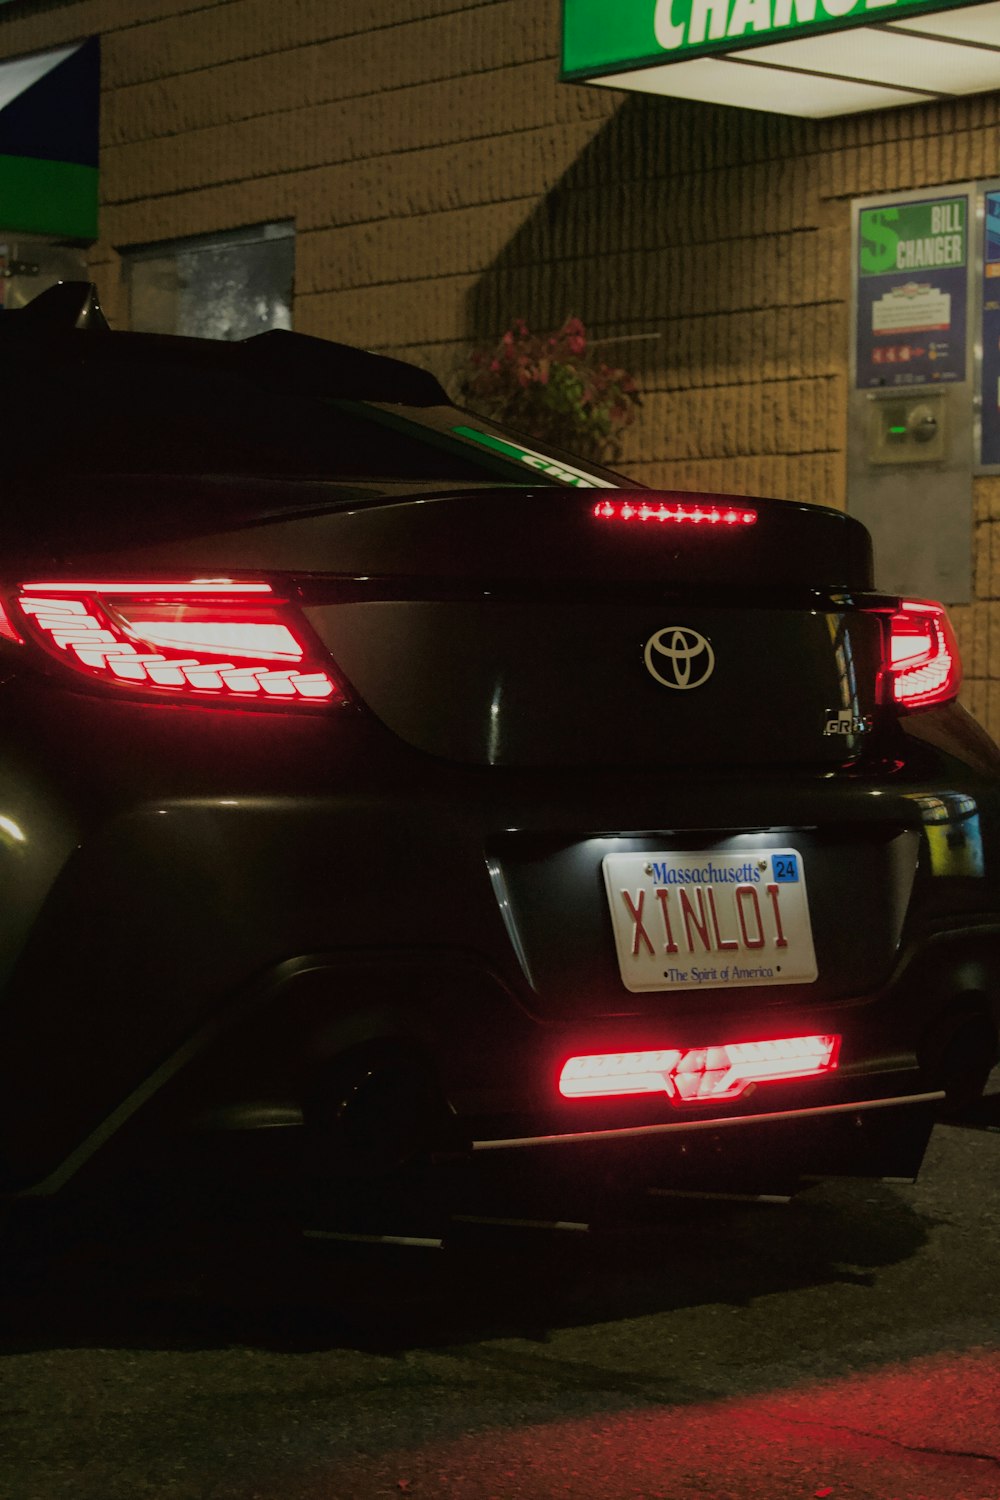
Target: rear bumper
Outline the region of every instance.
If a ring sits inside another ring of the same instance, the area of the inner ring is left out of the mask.
[[[0,954],[6,970],[0,1040],[0,1191],[59,1186],[117,1142],[141,1156],[159,1136],[206,1129],[261,1137],[279,1123],[322,1133],[346,1076],[388,1055],[411,1058],[445,1104],[445,1149],[478,1157],[551,1153],[551,1140],[613,1153],[662,1141],[669,1158],[737,1157],[737,1143],[763,1131],[790,1146],[826,1122],[889,1119],[918,1097],[953,1088],[968,1022],[994,1038],[1000,1015],[1000,912],[993,862],[998,837],[996,784],[936,750],[922,750],[920,766],[881,781],[820,776],[691,778],[675,787],[657,773],[488,773],[419,759],[379,734],[349,730],[338,744],[318,719],[292,726],[199,713],[200,741],[180,713],[135,721],[148,739],[137,746],[131,791],[121,788],[115,746],[135,731],[129,709],[99,710],[106,739],[102,795],[93,765],[71,777],[59,742],[60,781],[50,780],[44,755],[29,769],[12,761],[3,778],[24,837],[0,848]],[[623,990],[611,941],[597,845],[698,848],[706,837],[803,842],[820,977],[817,984],[638,997]],[[556,1084],[570,1054],[829,1033],[844,1038],[838,1072],[794,1086],[766,1085],[725,1111],[720,1126],[659,1096],[603,1101],[561,1100]],[[982,818],[933,823],[958,784]],[[150,781],[173,789],[153,798]]]
[[[569,1136],[475,1143],[468,1171],[474,1180],[505,1187],[515,1199],[522,1184],[540,1193],[538,1202],[558,1211],[547,1217],[589,1217],[602,1197],[633,1202],[648,1194],[751,1198],[791,1195],[807,1182],[841,1175],[911,1181],[917,1176],[940,1105],[940,1095],[932,1093],[788,1110],[777,1110],[737,1119],[726,1117],[609,1132],[582,1132]]]
[[[837,1174],[914,1177],[940,1105],[977,1094],[996,1057],[1000,985],[1000,925],[986,920],[938,932],[913,945],[880,992],[811,1013],[781,1014],[783,1035],[834,1031],[842,1037],[841,1067],[820,1077],[754,1086],[730,1105],[678,1106],[662,1095],[565,1100],[556,1087],[562,1059],[588,1046],[666,1046],[679,1040],[667,1020],[550,1027],[531,1019],[497,976],[463,954],[435,952],[322,954],[287,963],[241,995],[151,1073],[49,1170],[21,1186],[32,1193],[56,1192],[84,1168],[152,1160],[163,1142],[228,1137],[262,1145],[265,1158],[280,1134],[282,1162],[307,1178],[380,1176],[415,1145],[448,1162],[490,1161],[485,1172],[520,1172],[529,1158],[533,1171],[586,1181],[744,1192],[782,1190],[793,1180]],[[699,1028],[687,1018],[684,1041],[711,1045],[721,1024],[703,1019]],[[389,1104],[390,1126],[380,1115],[374,1148],[370,1139],[372,1090]],[[400,1063],[427,1088],[394,1095]],[[746,1015],[742,1031],[749,1036],[756,1018]]]
[[[620,1142],[669,1136],[689,1137],[705,1132],[716,1135],[728,1130],[757,1131],[777,1126],[790,1130],[840,1116],[848,1117],[856,1127],[861,1116],[875,1110],[907,1110],[944,1103],[947,1091],[940,1089],[921,1093],[825,1104],[795,1109],[763,1110],[758,1114],[740,1116],[719,1115],[702,1118],[547,1135],[488,1139],[471,1142],[473,1152],[568,1145],[582,1145],[595,1142]]]
[[[740,1139],[762,1132],[773,1142],[800,1142],[823,1135],[828,1124],[833,1134],[861,1130],[863,1120],[963,1104],[978,1096],[997,1057],[1000,1031],[1000,922],[986,916],[913,933],[887,981],[875,991],[819,1006],[769,1009],[766,997],[737,1014],[611,1020],[585,1028],[565,1028],[536,1042],[535,1076],[542,1081],[529,1109],[472,1113],[470,1135],[474,1151],[541,1149],[598,1141],[675,1143],[681,1156],[705,1153],[694,1142],[710,1138],[718,1158],[738,1156]],[[732,1103],[703,1106],[672,1101],[664,1094],[575,1099],[556,1098],[561,1061],[576,1052],[696,1047],[771,1036],[829,1035],[841,1037],[837,1069],[815,1077],[752,1085]],[[518,1096],[512,1079],[504,1090],[508,1102]],[[866,1147],[851,1154],[861,1170]]]

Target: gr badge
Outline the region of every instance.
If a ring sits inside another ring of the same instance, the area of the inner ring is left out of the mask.
[[[845,709],[835,716],[831,716],[827,718],[823,732],[824,736],[851,736],[870,732],[873,727],[873,718],[869,715],[862,716],[854,714],[850,709]]]

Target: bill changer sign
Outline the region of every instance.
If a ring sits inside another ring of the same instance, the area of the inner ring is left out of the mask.
[[[743,48],[933,12],[962,8],[969,0],[857,0],[623,0],[564,0],[563,75],[570,79],[702,55],[731,52]]]

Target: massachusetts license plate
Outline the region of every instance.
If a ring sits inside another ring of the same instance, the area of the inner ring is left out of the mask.
[[[629,991],[710,989],[812,982],[817,976],[802,856],[793,848],[758,851],[607,854],[603,867],[621,976]]]

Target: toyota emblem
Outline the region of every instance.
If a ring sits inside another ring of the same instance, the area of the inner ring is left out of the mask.
[[[671,626],[662,628],[648,639],[644,648],[644,659],[647,670],[662,686],[682,690],[693,689],[705,683],[712,674],[715,664],[715,654],[710,642],[705,636],[690,627]]]

